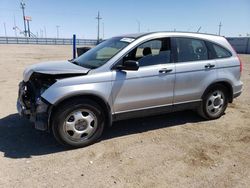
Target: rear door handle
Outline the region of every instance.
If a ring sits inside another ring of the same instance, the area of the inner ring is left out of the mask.
[[[204,66],[206,69],[214,68],[215,66],[216,65],[212,64],[209,63]]]
[[[160,69],[159,72],[160,73],[167,73],[172,72],[172,69],[162,68],[164,69]]]

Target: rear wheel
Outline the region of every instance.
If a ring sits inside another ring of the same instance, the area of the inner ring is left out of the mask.
[[[53,122],[52,127],[53,133],[58,142],[64,145],[72,147],[83,147],[91,144],[95,142],[101,135],[103,131],[104,127],[104,117],[103,112],[100,106],[93,101],[84,99],[75,99],[64,104],[59,107],[53,116]]]
[[[227,90],[224,86],[220,85],[219,85],[215,87],[214,87],[209,91],[205,94],[203,99],[202,104],[198,110],[199,114],[206,119],[216,119],[222,116],[224,113],[227,107],[228,103],[228,97],[226,92]]]

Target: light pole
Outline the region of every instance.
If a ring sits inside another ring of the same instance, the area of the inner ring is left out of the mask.
[[[3,26],[4,24],[5,37],[7,37],[6,24],[4,21]]]
[[[104,41],[104,23],[102,23],[103,29],[102,27],[103,31],[102,32],[103,36],[102,37]]]
[[[44,30],[40,29],[40,35],[42,39],[43,37],[43,31]]]
[[[16,32],[17,29],[15,17],[15,14],[14,17],[14,25],[13,29],[15,33],[15,37],[17,37],[17,30]]]
[[[61,26],[57,25],[56,27],[57,29],[57,38],[59,38],[59,27]]]
[[[46,39],[47,37],[46,27],[44,25],[44,35]]]
[[[141,25],[140,21],[137,20],[138,28],[138,33],[140,33],[141,29]]]
[[[25,12],[24,11],[25,7],[25,3],[23,1],[19,4],[21,4],[22,14],[23,12],[24,27],[24,34],[26,38],[27,35],[26,25],[25,16]]]

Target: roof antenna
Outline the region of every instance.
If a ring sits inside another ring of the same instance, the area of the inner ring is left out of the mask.
[[[200,26],[198,30],[197,31],[198,34],[199,32],[200,31],[202,27]]]

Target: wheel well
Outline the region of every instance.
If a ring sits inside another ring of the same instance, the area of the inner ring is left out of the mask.
[[[50,131],[51,127],[53,115],[56,110],[56,109],[60,108],[61,105],[71,100],[82,98],[88,99],[93,101],[100,105],[104,112],[105,118],[105,126],[111,126],[112,122],[112,118],[110,106],[101,98],[97,96],[93,95],[76,95],[78,96],[73,96],[65,99],[61,101],[55,105],[52,105],[51,109],[50,110],[48,122]]]
[[[227,89],[227,93],[229,98],[228,98],[230,103],[234,102],[233,101],[233,89],[230,83],[223,81],[219,82],[217,82],[212,84],[208,87],[207,88],[203,94],[202,97],[203,98],[205,94],[213,88],[216,87],[222,86],[226,88]]]

